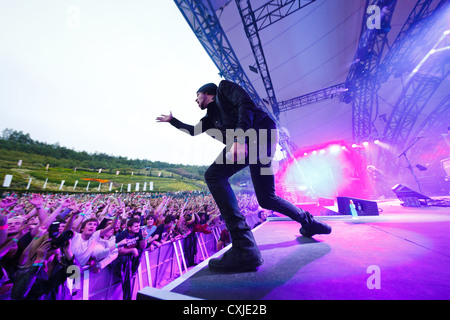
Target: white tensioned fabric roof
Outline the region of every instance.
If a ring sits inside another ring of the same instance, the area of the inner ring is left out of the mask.
[[[278,102],[290,99],[345,82],[357,50],[366,4],[366,0],[317,0],[258,32],[275,93]],[[334,98],[280,113],[279,122],[289,133],[290,139],[300,148],[330,141],[343,139],[351,143],[352,139],[352,106]],[[248,66],[256,66],[255,60],[235,1],[211,1],[218,9],[216,13],[236,55],[248,77],[262,99],[267,97],[260,75],[250,70]],[[379,90],[379,109],[374,124],[381,133],[384,128],[383,116],[389,117],[393,107],[401,92],[401,79],[392,77]],[[391,20],[391,30],[388,34],[389,43],[392,44],[417,1],[399,0]],[[447,79],[429,101],[427,108],[431,111],[448,93],[449,84]],[[252,0],[251,4],[253,11],[269,1],[264,0]],[[423,118],[428,114],[424,111]]]

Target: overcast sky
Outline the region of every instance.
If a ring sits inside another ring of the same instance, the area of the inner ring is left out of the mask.
[[[0,0],[0,131],[8,128],[29,133],[32,139],[52,144],[56,143],[78,151],[96,152],[136,159],[198,165],[210,165],[223,147],[220,143],[205,135],[190,137],[166,123],[156,123],[155,118],[162,113],[172,111],[174,116],[187,123],[194,124],[204,115],[195,102],[196,90],[205,83],[220,81],[218,71],[196,38],[173,1],[124,0],[46,0],[34,1],[28,0],[12,1]]]

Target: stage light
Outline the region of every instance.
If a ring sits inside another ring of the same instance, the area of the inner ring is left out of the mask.
[[[335,153],[339,152],[341,149],[342,148],[338,145],[332,145],[330,148],[330,152]]]
[[[353,151],[359,149],[351,149],[352,143],[347,144],[344,142],[340,142],[334,141],[329,143],[325,143],[321,145],[313,146],[308,149],[303,150],[300,154],[301,156],[287,162],[285,167],[279,172],[279,177],[286,185],[295,186],[295,191],[305,197],[316,197],[331,198],[336,196],[336,194],[350,194],[353,196],[360,194],[359,190],[360,186],[349,179],[349,174],[360,170],[361,155]],[[362,145],[355,143],[355,148],[362,148]],[[309,156],[302,156],[307,153]]]
[[[380,143],[380,139],[379,141],[378,139],[374,141],[374,144],[378,145]]]
[[[363,146],[366,147],[370,146],[369,145],[369,144],[366,140],[364,143],[363,141]]]
[[[418,164],[417,163],[416,168],[420,171],[426,171],[427,169],[428,168],[422,165]]]
[[[435,49],[449,33],[450,30],[446,30],[434,46],[425,56],[416,67],[412,70],[412,74],[414,74],[418,72],[421,67],[428,59],[432,54],[438,51],[443,51],[447,49],[445,48]]]
[[[258,74],[258,69],[251,65],[249,65],[249,69],[253,72],[257,74]]]
[[[309,154],[306,152],[305,151],[304,156],[307,156]]]

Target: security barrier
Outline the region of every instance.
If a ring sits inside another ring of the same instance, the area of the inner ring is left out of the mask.
[[[165,244],[153,250],[145,250],[141,257],[138,269],[132,280],[132,299],[135,299],[137,292],[141,289],[147,286],[157,288],[161,288],[187,271],[188,269],[186,258],[186,242],[187,236],[182,238]],[[122,283],[114,275],[111,269],[111,266],[107,266],[98,273],[95,273],[86,266],[82,271],[80,277],[72,279],[68,279],[67,284],[72,293],[72,299],[77,300],[120,300],[123,298]],[[206,259],[217,251],[216,247],[219,236],[224,226],[214,227],[211,234],[194,233],[197,240],[197,253],[195,256],[195,262],[198,263]]]

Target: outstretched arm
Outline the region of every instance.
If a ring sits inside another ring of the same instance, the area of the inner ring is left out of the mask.
[[[207,121],[204,120],[208,117],[207,116],[201,120],[200,121],[199,123],[194,126],[186,124],[177,119],[178,118],[173,117],[171,111],[169,115],[162,115],[156,118],[157,123],[158,122],[168,122],[173,126],[182,131],[192,136],[195,136],[204,132],[210,128],[206,125]]]
[[[155,119],[157,120],[155,121],[160,122],[170,122],[173,118],[173,117],[171,110],[169,115],[163,115],[163,114]]]

